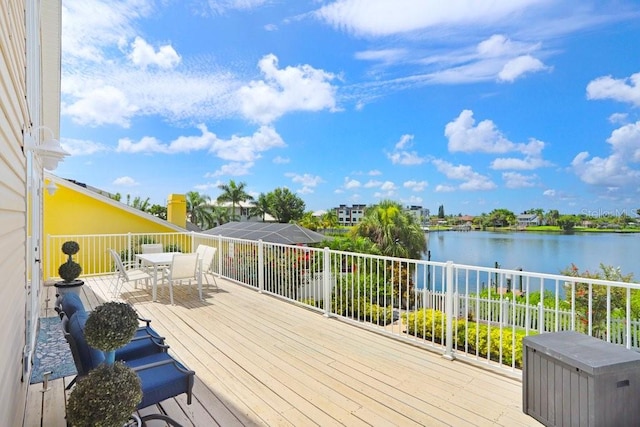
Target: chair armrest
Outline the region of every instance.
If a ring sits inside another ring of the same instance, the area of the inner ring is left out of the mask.
[[[172,357],[166,359],[130,368],[136,372],[155,368],[161,366],[171,364],[175,366],[178,370],[188,375],[195,375],[195,371],[190,370],[185,367]]]
[[[149,319],[138,316],[139,323],[140,322],[145,323],[145,326],[148,327],[150,326],[151,320],[152,319]]]

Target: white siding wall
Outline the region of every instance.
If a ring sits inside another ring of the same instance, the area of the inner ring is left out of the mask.
[[[25,344],[26,294],[26,236],[27,232],[26,161],[22,149],[22,127],[28,121],[25,74],[25,0],[3,0],[0,4],[0,224],[0,402],[0,425],[22,425],[28,379],[22,382],[22,357]]]

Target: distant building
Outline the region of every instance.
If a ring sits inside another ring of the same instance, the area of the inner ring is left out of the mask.
[[[246,201],[239,201],[235,206],[235,210],[233,214],[234,220],[238,222],[277,222],[275,218],[271,215],[267,213],[264,216],[264,219],[262,215],[252,215],[252,211],[255,207],[255,203]],[[211,204],[215,206],[223,207],[228,209],[231,216],[232,210],[232,203],[230,202],[218,203],[214,200]]]
[[[339,224],[343,226],[350,226],[357,225],[364,218],[367,205],[365,204],[356,204],[349,206],[342,204],[340,206],[333,209],[335,211]],[[430,210],[421,206],[412,205],[404,208],[404,211],[415,218],[418,224],[425,227],[429,225]]]
[[[428,226],[430,219],[430,211],[428,208],[424,208],[421,206],[417,206],[413,205],[411,206],[407,206],[404,211],[415,218],[416,222],[422,226]]]
[[[343,204],[338,207],[334,208],[336,215],[338,219],[338,223],[343,226],[352,226],[358,224],[364,218],[364,214],[366,206],[365,204],[355,204],[350,207]]]
[[[539,217],[535,214],[521,214],[517,216],[517,223],[518,227],[538,226],[541,222]]]

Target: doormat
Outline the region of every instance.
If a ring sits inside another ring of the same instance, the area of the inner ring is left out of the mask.
[[[44,378],[43,374],[47,372],[53,373],[48,377],[51,380],[67,376],[77,375],[77,373],[70,348],[63,334],[61,321],[59,317],[54,317],[40,318],[40,324],[37,338],[36,347],[33,358],[33,365],[30,383],[33,384],[43,382]]]

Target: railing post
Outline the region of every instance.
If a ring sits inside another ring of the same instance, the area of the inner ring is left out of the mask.
[[[330,251],[328,247],[324,247],[323,252],[323,270],[322,275],[323,297],[323,308],[325,317],[329,317],[331,313],[331,262]]]
[[[223,273],[223,262],[224,256],[222,252],[222,236],[218,234],[217,239],[217,243],[218,251],[217,249],[218,265],[218,277],[223,277],[225,276],[227,272],[225,270]]]
[[[544,306],[542,302],[542,301],[538,303],[538,331],[540,334],[544,333],[545,329],[545,317],[544,319],[545,313]]]
[[[131,231],[127,234],[127,261],[130,265],[133,259],[133,247],[132,240],[133,240]]]
[[[449,360],[454,360],[453,349],[453,326],[454,304],[454,265],[452,261],[447,261],[446,270],[446,279],[445,308],[446,322],[445,326],[446,330],[445,345],[445,352],[443,357]]]
[[[258,293],[262,293],[264,289],[264,243],[261,238],[258,242]]]

